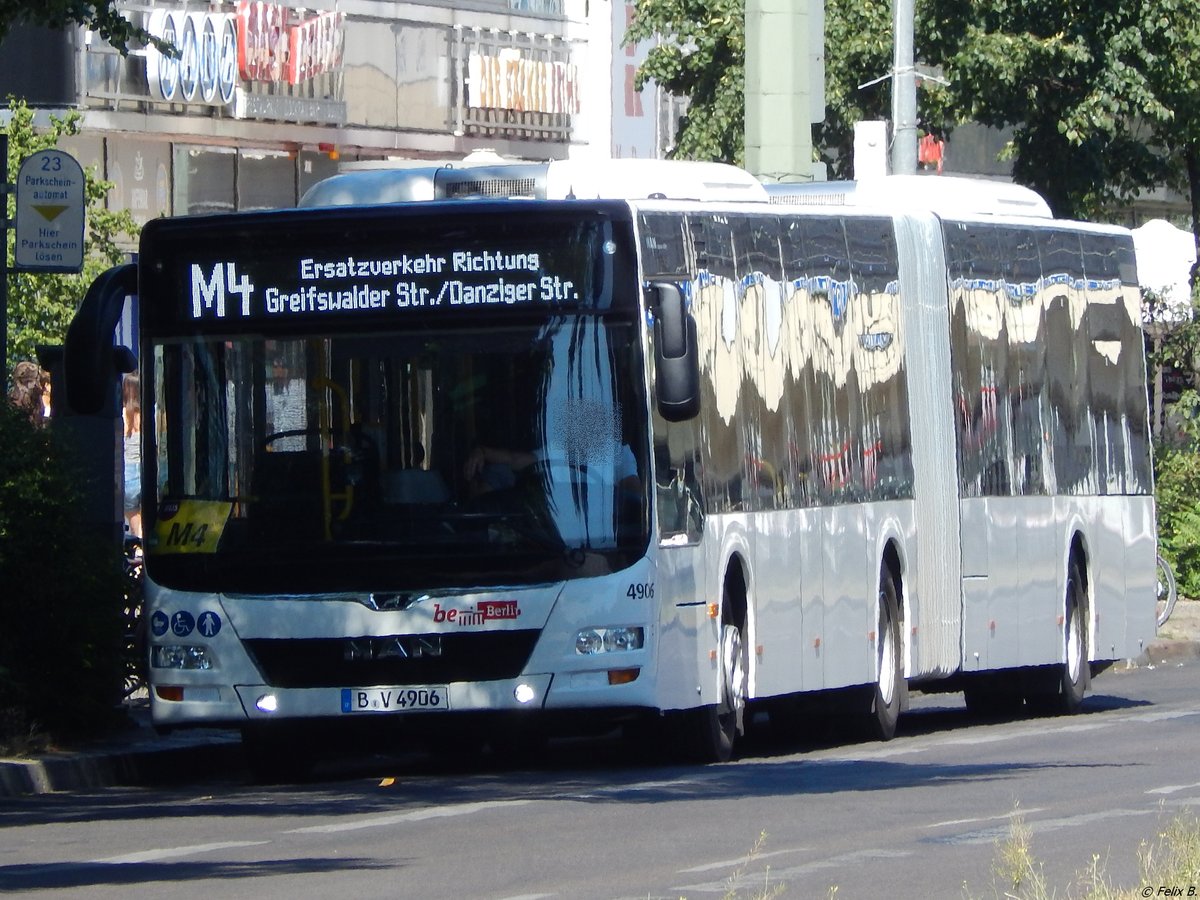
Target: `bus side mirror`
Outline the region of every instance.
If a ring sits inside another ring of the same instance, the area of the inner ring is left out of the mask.
[[[697,338],[695,322],[685,309],[682,295],[676,284],[655,282],[652,286],[655,329],[654,342],[656,394],[658,411],[666,421],[679,422],[693,418],[699,413],[700,397],[700,379]]]
[[[103,408],[114,383],[114,376],[137,367],[128,348],[114,347],[114,331],[122,313],[125,297],[137,292],[137,265],[130,263],[108,269],[92,283],[68,327],[64,347],[63,364],[67,404],[75,412],[84,415],[94,415]]]

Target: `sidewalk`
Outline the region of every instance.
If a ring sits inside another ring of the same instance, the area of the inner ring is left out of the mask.
[[[1142,657],[1134,661],[1139,665],[1159,665],[1176,659],[1200,657],[1200,600],[1181,600],[1177,602],[1170,618],[1163,626]]]
[[[162,737],[151,726],[148,699],[128,701],[131,728],[70,751],[50,751],[29,758],[13,759],[0,758],[0,798],[60,791],[81,791],[117,785],[129,786],[180,783],[244,770],[240,737],[236,730],[202,729],[178,731]]]
[[[151,726],[147,699],[129,701],[132,728],[74,751],[50,752],[26,759],[0,759],[0,798],[63,791],[82,791],[117,785],[130,786],[180,784],[199,779],[245,772],[240,736],[236,730],[216,729],[182,730],[160,737]],[[1157,666],[1188,658],[1200,658],[1200,601],[1181,600],[1157,637],[1132,665]]]

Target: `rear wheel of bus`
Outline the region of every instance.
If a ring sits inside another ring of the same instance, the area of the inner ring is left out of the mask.
[[[1048,691],[1030,694],[1026,699],[1031,710],[1044,714],[1057,715],[1070,715],[1080,711],[1089,680],[1088,627],[1085,584],[1078,561],[1073,559],[1069,568],[1063,607],[1063,662],[1058,665]]]
[[[881,569],[878,597],[878,626],[876,636],[876,681],[872,703],[870,723],[873,735],[880,740],[889,741],[895,736],[899,715],[904,703],[905,686],[898,595],[894,576],[886,564]]]

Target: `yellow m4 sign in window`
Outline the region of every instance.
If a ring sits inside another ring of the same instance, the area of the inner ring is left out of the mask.
[[[232,502],[226,501],[189,499],[162,504],[153,536],[155,552],[162,554],[169,553],[215,553],[222,533],[232,508]]]

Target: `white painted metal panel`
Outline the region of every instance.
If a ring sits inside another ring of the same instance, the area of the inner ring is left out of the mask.
[[[812,590],[813,573],[806,567],[802,547],[814,537],[804,530],[802,511],[778,511],[764,514],[760,517],[754,557],[754,593],[756,610],[751,669],[754,674],[754,696],[772,696],[807,688],[802,672],[805,593]]]
[[[1062,632],[1056,621],[1062,613],[1064,600],[1062,580],[1059,573],[1061,552],[1054,552],[1054,548],[1062,548],[1067,540],[1054,516],[1053,501],[1043,497],[1016,498],[1019,517],[1016,532],[1020,579],[1019,610],[1020,650],[1017,664],[1024,666],[1040,665],[1058,660],[1061,654]]]
[[[990,576],[989,542],[984,537],[971,537],[986,535],[989,517],[988,504],[986,498],[973,498],[962,501],[959,506],[961,530],[965,538],[963,542],[963,558],[962,653],[966,671],[978,671],[992,667],[991,653],[992,634],[988,624],[991,611],[993,586]]]
[[[987,578],[980,577],[964,578],[962,583],[963,597],[963,635],[962,640],[963,670],[967,672],[985,671],[990,667],[989,651],[992,644],[988,627],[988,613],[990,597],[990,584]]]
[[[1091,617],[1092,631],[1088,654],[1094,659],[1112,659],[1121,657],[1125,643],[1127,593],[1126,538],[1123,506],[1125,498],[1098,497],[1091,501],[1091,541],[1089,589],[1092,601]]]
[[[823,509],[824,579],[823,613],[824,621],[820,651],[824,663],[825,685],[830,688],[868,683],[874,680],[874,655],[866,637],[873,619],[878,585],[878,564],[869,558],[870,552],[865,529],[869,506],[850,505]]]
[[[1024,579],[1018,554],[1018,533],[1022,526],[1021,499],[1012,497],[993,497],[978,501],[963,501],[964,505],[970,502],[981,502],[986,510],[985,531],[972,536],[964,530],[964,543],[971,543],[982,537],[988,545],[990,569],[988,576],[988,602],[986,626],[989,640],[988,657],[989,667],[1007,668],[1019,665],[1022,640],[1020,608]]]
[[[660,707],[664,709],[686,708],[695,704],[700,680],[701,631],[708,626],[705,605],[708,596],[705,581],[709,569],[705,543],[694,545],[659,547],[657,551],[656,597],[660,616],[655,676],[657,681]]]
[[[1125,645],[1122,656],[1134,658],[1144,651],[1148,642],[1154,637],[1156,629],[1156,610],[1155,606],[1157,573],[1155,564],[1157,548],[1154,501],[1151,496],[1127,498],[1125,528],[1126,552],[1126,622]]]

